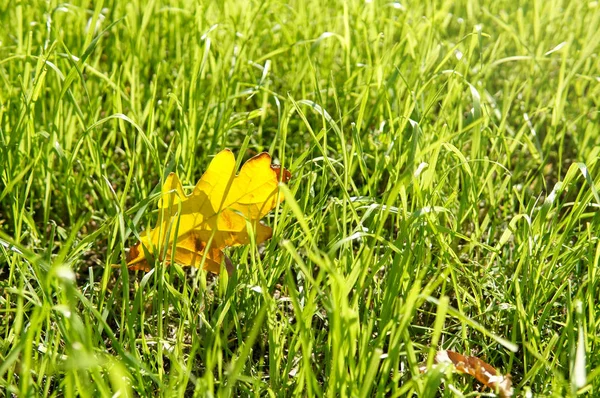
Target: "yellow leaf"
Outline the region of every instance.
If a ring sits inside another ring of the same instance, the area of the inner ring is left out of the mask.
[[[259,221],[284,199],[278,192],[279,181],[287,182],[291,176],[290,172],[271,164],[271,157],[266,153],[262,153],[248,160],[242,167],[238,176],[235,169],[236,161],[231,151],[226,149],[216,155],[190,195],[186,195],[176,174],[172,173],[168,176],[162,188],[162,194],[158,204],[160,212],[157,226],[141,236],[140,242],[130,249],[126,265],[131,269],[149,270],[150,266],[145,254],[147,252],[155,258],[168,262],[174,261],[182,265],[201,267],[215,273],[219,273],[221,261],[225,257],[222,248],[250,243],[250,225],[257,244],[261,243],[270,238],[272,234],[272,229]]]

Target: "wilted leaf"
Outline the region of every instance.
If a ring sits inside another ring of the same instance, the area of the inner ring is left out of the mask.
[[[474,377],[481,383],[497,392],[500,396],[505,398],[512,397],[513,393],[512,383],[510,375],[502,375],[493,367],[477,357],[471,356],[465,356],[456,352],[448,350],[441,350],[435,354],[435,363],[448,363],[452,364],[457,372],[468,374]]]
[[[292,175],[288,171],[271,164],[270,154],[262,153],[248,160],[236,176],[236,159],[230,150],[224,150],[216,155],[190,195],[186,195],[176,174],[172,173],[168,176],[162,188],[162,194],[158,204],[160,212],[157,226],[141,236],[140,242],[131,248],[127,260],[127,266],[133,270],[150,270],[146,252],[156,258],[169,262],[174,261],[180,265],[200,267],[203,263],[203,268],[215,273],[219,273],[221,261],[225,257],[222,248],[250,243],[250,226],[257,245],[270,238],[273,230],[259,221],[284,199],[278,192],[279,181],[287,182]],[[231,263],[227,261],[228,271],[232,271]]]

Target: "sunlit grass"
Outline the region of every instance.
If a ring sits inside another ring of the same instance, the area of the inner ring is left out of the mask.
[[[453,1],[427,2],[349,1],[289,2],[154,0],[61,2],[34,0],[0,3],[0,373],[0,396],[110,396],[114,394],[210,396],[456,396],[483,388],[468,377],[418,371],[440,347],[480,357],[513,378],[517,394],[567,396],[600,394],[600,211],[600,120],[600,5],[586,1]],[[247,246],[228,250],[238,271],[218,277],[179,266],[159,267],[149,274],[125,271],[125,251],[142,231],[155,225],[158,191],[167,173],[176,171],[184,184],[194,185],[215,153],[226,147],[244,159],[266,150],[294,175],[282,192],[286,200],[267,220],[275,235],[263,247]]]

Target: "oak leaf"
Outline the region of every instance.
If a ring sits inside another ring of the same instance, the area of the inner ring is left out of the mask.
[[[271,163],[271,156],[267,153],[262,153],[248,160],[236,176],[236,160],[231,151],[226,149],[217,154],[191,193],[186,195],[177,174],[170,173],[163,184],[161,197],[158,204],[159,210],[159,218],[156,227],[140,236],[140,242],[130,249],[127,260],[128,269],[150,271],[150,262],[146,255],[168,263],[172,261],[185,266],[201,267],[214,273],[219,273],[221,261],[225,258],[228,271],[232,273],[232,265],[221,249],[228,247],[249,244],[252,233],[257,245],[272,237],[272,229],[259,221],[284,199],[278,192],[279,181],[287,182],[291,176],[290,172]]]

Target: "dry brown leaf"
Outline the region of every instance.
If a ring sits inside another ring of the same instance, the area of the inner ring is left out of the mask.
[[[437,352],[434,359],[435,363],[449,363],[453,365],[454,369],[458,372],[470,375],[476,379],[487,387],[492,389],[498,393],[502,398],[508,398],[513,396],[512,380],[510,375],[503,375],[490,365],[484,361],[474,356],[466,356],[450,350],[442,350]]]

